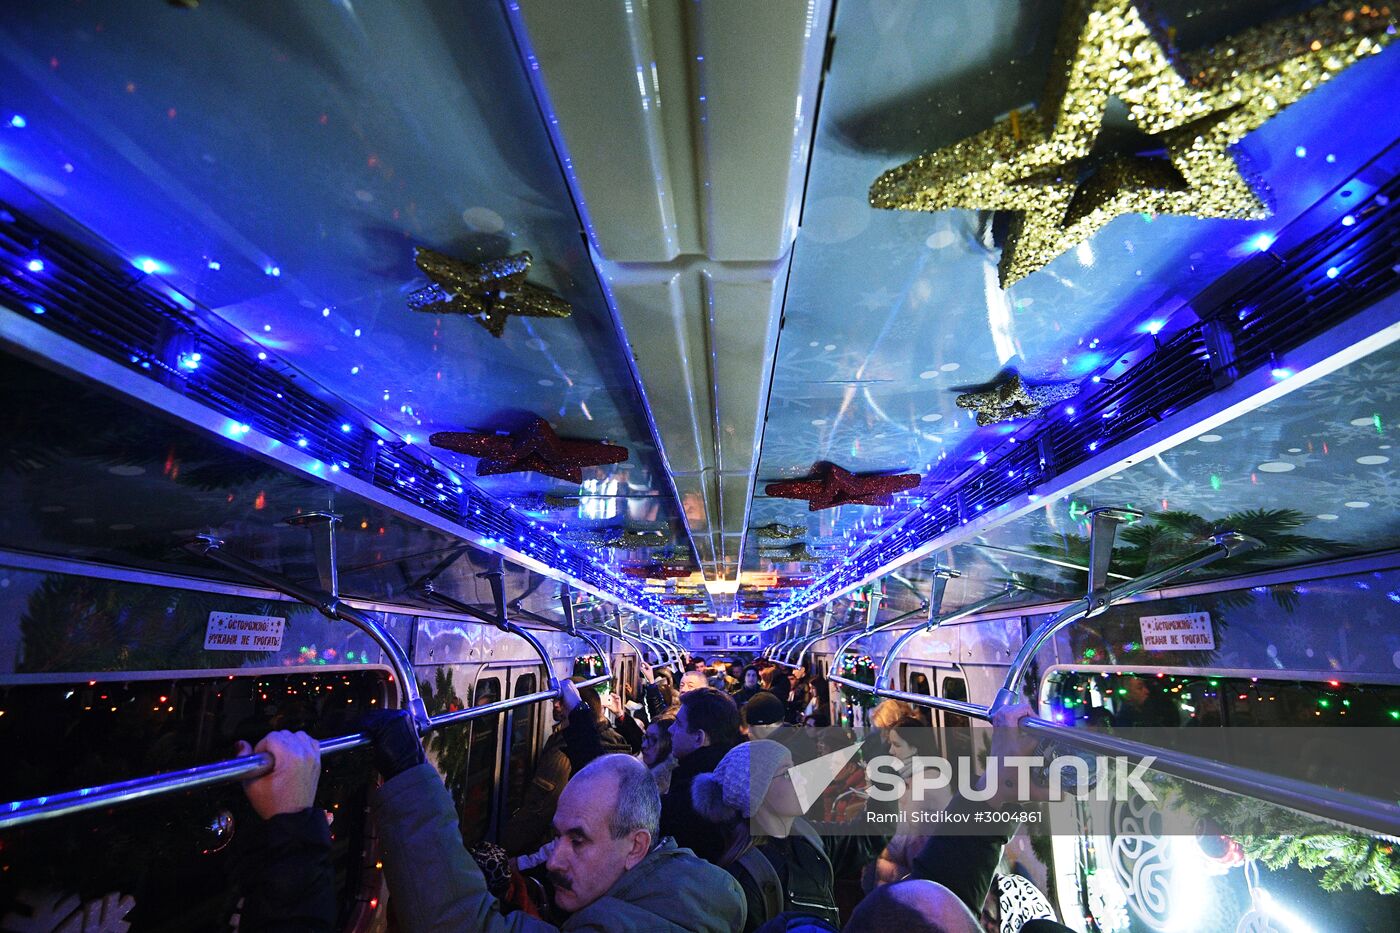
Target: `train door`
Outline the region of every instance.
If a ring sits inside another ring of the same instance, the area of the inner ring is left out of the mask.
[[[499,777],[502,714],[472,720],[468,725],[465,782],[459,801],[460,825],[464,840],[473,843],[494,834],[496,829],[495,793]],[[471,705],[478,706],[501,700],[509,672],[501,668],[487,668],[477,677],[472,689]]]
[[[945,754],[949,759],[971,754],[972,748],[971,733],[972,721],[966,716],[941,709],[938,714]],[[952,668],[940,668],[937,672],[938,696],[947,699],[965,701],[969,698],[966,681],[960,670]]]
[[[932,677],[933,669],[928,665],[902,661],[901,665],[903,689],[907,692],[926,696],[931,695]],[[932,715],[933,711],[929,707],[919,706],[915,708],[919,717],[924,720],[925,725],[931,726],[935,725]]]
[[[550,705],[542,702],[517,707],[508,714],[502,744],[505,751],[504,778],[500,783],[496,813],[502,816],[509,815],[519,807],[534,769],[538,751],[542,744],[542,734]],[[511,697],[524,696],[542,690],[542,669],[538,667],[523,667],[510,670]]]

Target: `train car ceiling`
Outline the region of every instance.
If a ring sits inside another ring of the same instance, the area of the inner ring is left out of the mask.
[[[1130,186],[1114,193],[1115,217],[1056,255],[1009,262],[1034,227],[1012,187],[957,210],[874,209],[870,185],[890,169],[994,127],[1008,146],[1039,130],[1047,83],[1068,61],[1056,38],[1076,3],[887,4],[873,0],[562,5],[536,1],[460,4],[421,2],[248,7],[212,4],[10,3],[0,13],[0,333],[7,348],[3,485],[15,508],[0,522],[0,546],[92,560],[211,573],[169,553],[182,536],[217,528],[242,555],[301,580],[315,576],[309,537],[281,521],[293,512],[331,508],[345,515],[343,591],[369,600],[414,600],[407,587],[463,541],[523,566],[530,607],[552,612],[561,579],[647,619],[774,629],[879,577],[890,606],[926,597],[932,567],[958,568],[943,611],[983,599],[1013,575],[1030,586],[1013,600],[1045,601],[1078,586],[1088,508],[1126,505],[1153,514],[1123,539],[1112,573],[1128,577],[1172,559],[1224,524],[1265,540],[1240,566],[1276,566],[1399,546],[1391,439],[1396,407],[1400,119],[1387,101],[1400,78],[1391,13],[1378,7],[1167,0],[1153,5],[1153,42],[1202,66],[1220,62],[1230,36],[1259,81],[1274,47],[1317,72],[1300,99],[1266,119],[1252,90],[1232,116],[1243,128],[1208,182],[1252,186],[1272,209],[1264,220],[1178,214]],[[1143,139],[1127,119],[1166,121],[1116,101],[1103,103],[1105,134],[1059,171],[1091,197],[1124,159],[1159,165],[1178,142]],[[821,509],[770,484],[826,477],[823,495],[890,498]],[[1000,168],[970,160],[943,189],[983,186]],[[477,552],[452,571],[457,594],[477,601]],[[1246,32],[1274,25],[1272,46]],[[448,258],[415,263],[415,246]]]

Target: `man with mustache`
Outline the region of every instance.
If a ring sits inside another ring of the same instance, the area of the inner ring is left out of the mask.
[[[553,820],[556,843],[547,863],[558,906],[571,914],[559,928],[519,912],[503,916],[476,864],[463,847],[455,809],[439,775],[428,765],[417,734],[403,711],[386,711],[365,722],[365,731],[373,738],[375,763],[386,780],[370,797],[384,850],[385,871],[400,928],[421,933],[550,933],[558,929],[571,931],[727,933],[743,927],[746,909],[739,885],[726,873],[659,834],[660,800],[653,777],[642,763],[624,754],[602,755],[575,774],[563,790]]]

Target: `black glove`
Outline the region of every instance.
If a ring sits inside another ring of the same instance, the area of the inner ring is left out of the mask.
[[[426,754],[407,710],[382,710],[369,715],[360,722],[360,730],[371,739],[374,765],[386,781],[415,766],[426,762]]]

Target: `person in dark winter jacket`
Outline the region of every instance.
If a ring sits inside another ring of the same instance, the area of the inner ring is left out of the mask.
[[[274,771],[244,783],[245,792],[259,821],[244,841],[248,847],[242,860],[244,901],[239,927],[251,933],[314,933],[334,931],[337,912],[335,878],[330,859],[330,834],[325,812],[314,806],[320,763],[319,744],[305,733],[270,732],[254,748],[240,740],[236,754],[268,753],[274,760]]]
[[[692,786],[692,798],[696,811],[723,833],[728,844],[718,863],[742,885],[748,906],[748,921],[743,933],[754,933],[759,926],[783,912],[805,912],[831,923],[840,922],[834,895],[834,877],[820,837],[800,817],[802,807],[787,774],[794,761],[785,746],[771,740],[755,739],[732,748],[712,773],[697,776]]]
[[[730,696],[712,688],[704,687],[683,694],[675,722],[671,725],[672,753],[679,761],[671,776],[670,788],[662,799],[661,832],[708,861],[715,862],[724,853],[725,841],[715,827],[695,812],[691,795],[691,785],[698,775],[712,771],[728,751],[741,741],[739,712]]]
[[[556,929],[621,933],[729,933],[744,923],[744,904],[738,885],[723,872],[655,834],[659,805],[653,780],[643,765],[627,755],[603,755],[575,775],[561,796],[553,825],[559,837],[547,864],[558,905],[571,915],[557,928],[520,912],[502,916],[479,871],[462,849],[453,806],[439,777],[426,763],[417,763],[389,780],[371,796],[380,829],[389,891],[402,927],[420,933],[553,933]]]
[[[751,667],[744,670],[743,684],[741,688],[732,695],[736,704],[741,710],[752,697],[763,690],[759,680],[759,674],[757,669]]]
[[[1015,797],[1016,778],[1005,778],[987,800],[978,802],[957,795],[944,810],[966,815],[966,823],[1007,828],[992,834],[933,835],[914,859],[909,879],[876,888],[854,911],[844,933],[883,933],[894,928],[906,933],[974,933],[981,929],[975,919],[986,899],[1005,844],[1015,832],[1016,820],[977,820],[977,813],[1014,809],[1024,804]],[[1035,754],[1035,741],[1019,728],[1020,721],[1033,713],[1027,704],[1000,710],[993,718],[993,737],[987,760]],[[1022,927],[1026,933],[1068,933],[1068,928],[1048,919],[1036,919]]]
[[[549,841],[551,820],[560,794],[571,775],[605,752],[628,752],[629,745],[603,718],[601,700],[592,688],[578,689],[571,680],[561,684],[561,698],[555,701],[556,728],[541,750],[532,779],[526,787],[521,805],[503,824],[500,843],[512,857],[534,852]]]

